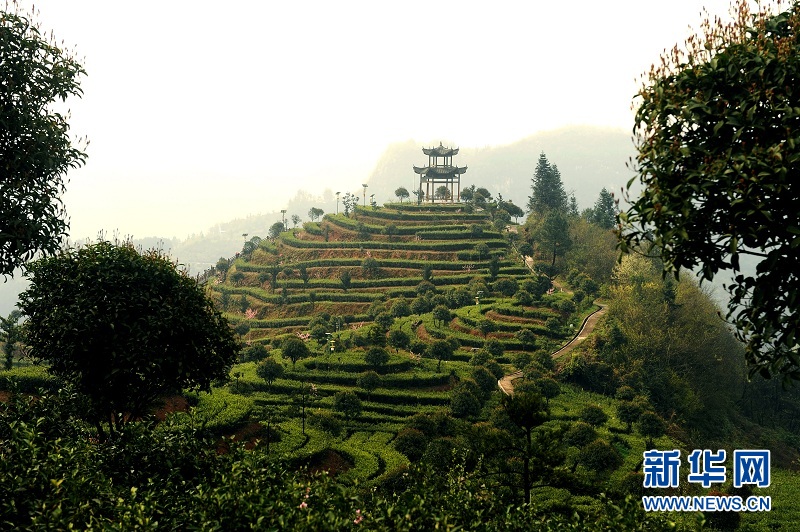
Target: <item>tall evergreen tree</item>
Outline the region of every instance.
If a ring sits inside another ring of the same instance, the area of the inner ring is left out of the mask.
[[[615,225],[616,215],[616,205],[612,194],[604,187],[600,192],[599,196],[592,209],[589,217],[589,221],[605,229],[610,229]]]
[[[551,165],[542,151],[539,158],[532,182],[532,194],[529,198],[528,205],[528,210],[533,213],[541,215],[553,210],[563,212],[568,211],[568,198],[563,186],[560,173],[556,165]]]

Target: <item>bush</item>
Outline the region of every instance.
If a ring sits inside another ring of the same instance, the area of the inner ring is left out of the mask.
[[[598,427],[604,424],[609,418],[602,408],[596,405],[588,405],[582,409],[579,415],[581,420],[593,426]]]
[[[404,454],[410,461],[415,462],[420,460],[424,454],[428,443],[425,434],[421,431],[415,428],[407,427],[400,431],[395,439],[394,443],[395,449]]]
[[[613,447],[603,440],[597,439],[586,446],[580,451],[579,459],[587,468],[597,472],[603,472],[612,470],[622,465],[623,461],[622,457]]]
[[[568,446],[582,447],[587,445],[598,437],[594,428],[590,425],[584,422],[575,422],[564,435],[564,441]]]

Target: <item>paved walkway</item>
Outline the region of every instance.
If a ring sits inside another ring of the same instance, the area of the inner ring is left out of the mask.
[[[552,359],[559,358],[569,352],[586,339],[593,331],[598,321],[605,313],[607,309],[606,305],[595,302],[599,309],[587,316],[577,334],[567,343],[556,351],[551,354]],[[503,392],[507,395],[513,395],[513,381],[523,377],[523,371],[518,371],[509,374],[498,380],[498,385]]]

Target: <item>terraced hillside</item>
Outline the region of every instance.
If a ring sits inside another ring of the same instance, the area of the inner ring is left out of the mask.
[[[451,393],[462,381],[475,381],[491,394],[498,378],[520,366],[519,354],[550,353],[569,339],[591,307],[585,300],[576,305],[570,294],[553,290],[549,278],[532,273],[513,248],[513,231],[497,231],[488,211],[466,212],[461,204],[420,205],[393,204],[378,208],[357,207],[352,216],[329,215],[271,239],[250,239],[237,259],[218,264],[217,276],[208,283],[212,296],[249,345],[227,390],[249,404],[225,424],[258,421],[261,439],[274,439],[273,446],[310,463],[341,461],[356,479],[377,479],[408,461],[389,444],[412,415],[443,410],[458,417],[477,415],[474,405],[464,411]],[[270,382],[258,374],[268,358],[280,365]],[[223,411],[226,403],[205,409],[210,412]],[[477,376],[477,367],[487,370]],[[279,432],[265,426],[280,426]]]

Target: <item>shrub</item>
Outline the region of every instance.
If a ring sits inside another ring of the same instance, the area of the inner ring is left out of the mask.
[[[594,428],[590,425],[580,421],[573,424],[564,435],[564,442],[568,445],[578,447],[582,447],[597,439],[597,434]]]
[[[415,462],[420,460],[424,455],[428,442],[424,433],[418,429],[407,427],[399,432],[394,442],[395,449],[404,454],[410,461]]]
[[[603,472],[612,470],[622,465],[623,460],[619,453],[613,447],[603,440],[598,439],[585,446],[581,451],[579,457],[580,462],[590,469],[597,472]]]
[[[579,415],[581,420],[593,426],[598,427],[604,424],[609,418],[602,408],[597,405],[588,405],[582,409]]]

